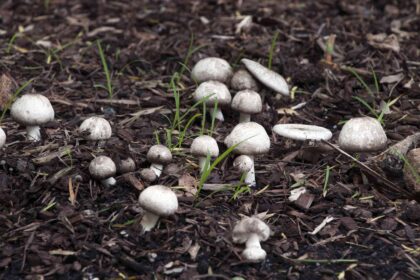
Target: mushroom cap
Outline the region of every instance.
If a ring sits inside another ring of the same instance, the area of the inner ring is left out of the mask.
[[[119,173],[127,173],[132,172],[136,170],[136,164],[134,160],[130,157],[128,157],[124,159],[119,160],[117,168]]]
[[[212,157],[217,157],[219,154],[219,149],[218,145],[216,141],[213,137],[207,135],[203,135],[194,139],[191,145],[190,150],[191,154],[195,155],[196,156],[205,157],[209,154]]]
[[[277,134],[284,137],[292,139],[301,141],[310,140],[314,140],[318,141],[323,140],[330,140],[332,137],[332,132],[329,130],[323,127],[313,125],[297,124],[278,124],[273,127],[273,131]]]
[[[232,238],[234,243],[245,243],[249,239],[250,235],[255,234],[257,235],[260,241],[264,241],[268,239],[270,235],[270,229],[268,225],[257,217],[246,217],[239,221],[235,226],[232,233]]]
[[[242,256],[249,262],[262,262],[266,257],[266,251],[261,248],[257,247],[248,247],[250,248],[246,248],[242,253]]]
[[[150,168],[145,168],[140,171],[140,175],[143,180],[150,183],[155,181],[157,178],[157,176],[155,172]]]
[[[351,119],[345,123],[339,135],[338,142],[339,146],[344,150],[350,152],[370,152],[377,151],[383,149],[386,145],[387,137],[383,128],[378,120],[370,117],[359,117]]]
[[[210,96],[206,101],[207,106],[212,106],[216,103],[216,99],[219,107],[231,104],[230,103],[232,98],[229,90],[226,85],[220,82],[216,81],[207,81],[200,84],[197,88],[193,95],[195,101],[199,101],[206,97]]]
[[[233,151],[239,154],[250,155],[264,154],[268,152],[270,147],[270,140],[268,135],[265,130],[260,124],[253,122],[248,122],[236,125],[229,135],[225,138],[224,142],[226,146],[230,147],[236,144],[240,144]]]
[[[54,120],[54,110],[48,98],[42,95],[38,94],[25,94],[16,100],[11,107],[10,111],[13,119],[17,122],[23,125],[30,126],[41,125],[53,120]]]
[[[0,126],[0,148],[2,148],[6,142],[6,135],[3,129]]]
[[[224,83],[228,82],[232,76],[233,72],[231,67],[227,61],[223,59],[215,57],[208,57],[198,61],[192,69],[191,75],[194,80],[200,83],[211,80],[218,81]]]
[[[86,119],[85,119],[80,126],[79,129],[81,132],[86,131],[91,133],[85,137],[89,140],[105,140],[110,138],[112,134],[112,129],[110,123],[105,119],[101,117],[91,117]]]
[[[279,74],[273,71],[254,61],[245,58],[241,60],[241,61],[252,75],[263,84],[269,88],[286,96],[289,96],[289,88],[285,79]]]
[[[152,163],[159,164],[165,164],[169,163],[172,159],[172,153],[166,146],[158,144],[160,145],[155,145],[151,146],[147,154],[147,160]]]
[[[98,156],[91,161],[89,165],[89,171],[92,176],[93,177],[98,180],[101,180],[106,179],[115,175],[116,171],[116,166],[113,160],[110,158],[106,156]]]
[[[154,185],[148,187],[142,191],[139,197],[139,202],[142,208],[143,208],[147,211],[159,216],[167,216],[171,215],[175,213],[178,207],[178,200],[176,194],[169,188],[165,186],[161,185]]]
[[[243,90],[249,89],[251,90],[258,91],[259,87],[259,86],[257,82],[252,76],[249,72],[243,69],[241,69],[234,73],[232,77],[231,82],[231,88],[238,91]]]
[[[261,112],[262,110],[262,101],[260,95],[256,92],[252,90],[241,90],[243,91],[238,91],[232,100],[231,106],[233,109],[242,113],[251,114],[256,114]]]
[[[243,173],[243,172],[247,172],[251,170],[254,165],[254,162],[252,158],[246,155],[241,155],[237,157],[236,157],[233,163],[233,167],[239,171]]]

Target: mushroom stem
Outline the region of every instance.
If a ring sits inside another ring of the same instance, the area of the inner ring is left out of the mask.
[[[240,117],[239,122],[241,123],[250,122],[251,120],[251,115],[249,114],[244,113],[240,113]]]
[[[109,178],[102,180],[101,181],[102,185],[106,187],[114,186],[116,183],[116,179],[113,177],[109,177]]]
[[[206,171],[206,167],[205,169],[206,165],[207,159],[206,157],[200,157],[199,160],[200,173],[204,173]],[[210,162],[208,167],[207,165],[207,168],[209,168],[210,164]]]
[[[163,169],[163,166],[164,165],[160,164],[153,163],[150,168],[156,175],[158,177],[160,177],[161,174]]]
[[[253,235],[252,233],[246,242],[246,247],[247,249],[252,248],[257,248],[261,249],[261,247],[260,240],[258,235],[254,233]]]
[[[246,173],[244,181],[245,183],[246,184],[251,187],[255,187],[256,185],[255,171],[254,166],[254,157],[250,155],[248,155],[251,159],[253,162],[251,169],[247,172]]]
[[[224,117],[222,112],[220,108],[217,108],[215,111],[214,108],[211,108],[211,113],[212,117],[213,117],[218,120],[223,122],[224,121]]]
[[[36,142],[41,140],[40,126],[27,126],[26,128],[27,134],[27,138],[32,141]]]
[[[152,213],[148,211],[146,211],[141,221],[141,224],[145,232],[149,231],[154,228],[157,223],[159,219],[159,216]]]

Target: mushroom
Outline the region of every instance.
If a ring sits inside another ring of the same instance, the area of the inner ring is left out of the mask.
[[[116,171],[116,166],[112,159],[106,156],[98,156],[91,161],[89,167],[89,171],[92,177],[97,180],[100,180],[102,184],[106,187],[112,186],[116,184],[116,180],[112,177],[115,175]]]
[[[236,224],[233,230],[232,234],[232,238],[234,243],[245,243],[246,249],[242,252],[242,256],[249,262],[259,262],[263,261],[266,257],[266,252],[261,246],[260,242],[265,241],[269,238],[270,234],[270,229],[268,225],[257,217],[246,217]]]
[[[252,158],[246,155],[241,155],[237,157],[236,158],[233,163],[233,167],[243,174],[245,174],[245,178],[244,180],[245,184],[250,185],[254,180],[255,182],[255,173],[253,169],[254,163]]]
[[[203,99],[207,98],[206,102],[205,100],[206,105],[213,109],[217,101],[217,108],[216,112],[211,112],[215,114],[215,118],[221,121],[224,121],[224,117],[222,112],[221,107],[229,105],[231,102],[231,95],[226,85],[220,82],[216,81],[207,81],[200,84],[194,93],[194,100],[198,102]]]
[[[1,148],[5,145],[6,141],[6,135],[3,129],[0,126],[0,148]]]
[[[350,152],[370,152],[377,151],[383,149],[386,145],[387,137],[383,128],[378,120],[370,117],[359,117],[351,119],[345,123],[339,135],[338,142],[339,146],[344,150]]]
[[[112,131],[110,123],[105,119],[101,117],[94,117],[96,116],[85,119],[80,126],[79,129],[82,132],[86,132],[90,133],[85,137],[89,140],[105,140],[110,138],[112,134]]]
[[[265,130],[262,126],[257,123],[253,122],[248,122],[246,123],[241,123],[235,126],[231,133],[225,138],[224,142],[226,146],[231,147],[237,145],[233,151],[236,153],[249,156],[254,163],[253,156],[261,154],[267,153],[270,147],[270,140]],[[246,183],[250,186],[256,186],[254,165],[253,163],[251,169],[247,172],[246,177]]]
[[[241,69],[234,73],[234,74],[231,80],[231,88],[238,91],[249,89],[251,90],[258,91],[259,87],[257,82],[247,70]]]
[[[54,110],[49,100],[45,96],[38,94],[25,94],[16,100],[11,107],[11,115],[14,120],[19,123],[26,126],[27,138],[32,141],[41,141],[40,125],[42,125],[53,120],[54,120]]]
[[[285,79],[279,74],[271,70],[256,62],[249,59],[241,59],[241,61],[252,75],[263,84],[274,91],[286,96],[289,96],[289,88]]]
[[[195,156],[199,157],[200,174],[201,172],[202,174],[205,170],[205,163],[206,165],[207,156],[213,157],[217,157],[219,154],[219,150],[218,145],[216,141],[213,137],[207,135],[203,135],[194,139],[191,145],[190,150],[191,154]]]
[[[169,188],[165,186],[161,185],[154,185],[148,187],[142,191],[139,197],[140,206],[146,211],[141,221],[142,226],[144,231],[149,231],[154,228],[160,216],[167,216],[171,215],[175,213],[178,207],[178,200],[176,194]]]
[[[154,182],[158,178],[155,172],[150,168],[145,168],[140,171],[140,175],[143,180],[149,183]]]
[[[132,172],[136,170],[136,164],[134,160],[130,157],[127,157],[127,158],[117,161],[118,163],[117,168],[119,173],[122,174]]]
[[[227,83],[230,79],[232,75],[232,68],[226,60],[220,58],[214,57],[208,57],[198,61],[192,69],[191,73],[192,79],[199,83],[205,82],[210,80],[217,81],[224,83]]]
[[[240,117],[239,122],[241,123],[246,122],[250,122],[251,118],[251,114],[256,114],[262,112],[262,101],[260,95],[256,92],[252,90],[243,90],[238,92],[237,92],[232,101],[231,105],[232,109],[240,112]]]
[[[155,173],[157,178],[161,175],[163,169],[163,165],[167,164],[168,163],[172,160],[172,153],[166,146],[158,144],[160,145],[155,145],[150,148],[147,154],[147,160],[152,163],[150,167],[151,170]]]

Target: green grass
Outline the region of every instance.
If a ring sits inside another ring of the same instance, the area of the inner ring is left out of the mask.
[[[100,40],[97,41],[97,46],[100,57],[101,62],[102,66],[106,79],[106,85],[98,84],[95,85],[95,87],[99,87],[104,89],[107,91],[109,99],[111,99],[113,98],[113,94],[112,75],[109,69],[106,59]]]
[[[11,97],[7,102],[4,107],[2,113],[0,117],[0,124],[2,123],[6,113],[9,110],[13,103],[20,94],[25,88],[31,84],[34,79],[33,77],[32,79],[31,79],[27,81],[14,92]]]
[[[323,197],[327,197],[326,196],[328,192],[329,183],[330,177],[330,171],[334,168],[327,165],[326,169],[325,170],[324,180],[323,189]]]
[[[272,38],[270,47],[268,57],[268,68],[270,69],[272,68],[272,64],[273,56],[275,51],[277,40],[280,32],[276,31],[273,36]]]
[[[229,200],[237,200],[242,194],[247,193],[251,193],[251,189],[248,184],[244,184],[244,181],[246,177],[247,173],[245,172],[241,175],[240,182],[234,186],[234,192],[231,199]]]

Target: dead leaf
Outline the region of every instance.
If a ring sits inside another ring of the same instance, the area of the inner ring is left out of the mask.
[[[194,177],[187,173],[185,173],[179,178],[178,183],[178,185],[183,187],[185,191],[189,194],[195,195],[197,191],[198,182]]]
[[[370,34],[369,32],[366,37],[369,44],[375,48],[385,50],[391,50],[397,53],[399,53],[400,49],[398,38],[395,34],[388,35],[384,33],[374,34]]]
[[[13,81],[8,75],[4,74],[3,73],[0,77],[0,108],[5,108],[12,97],[12,93],[14,86]]]
[[[400,81],[404,78],[404,74],[403,73],[399,73],[399,74],[385,76],[381,78],[380,83],[384,83],[389,84],[395,83]]]

